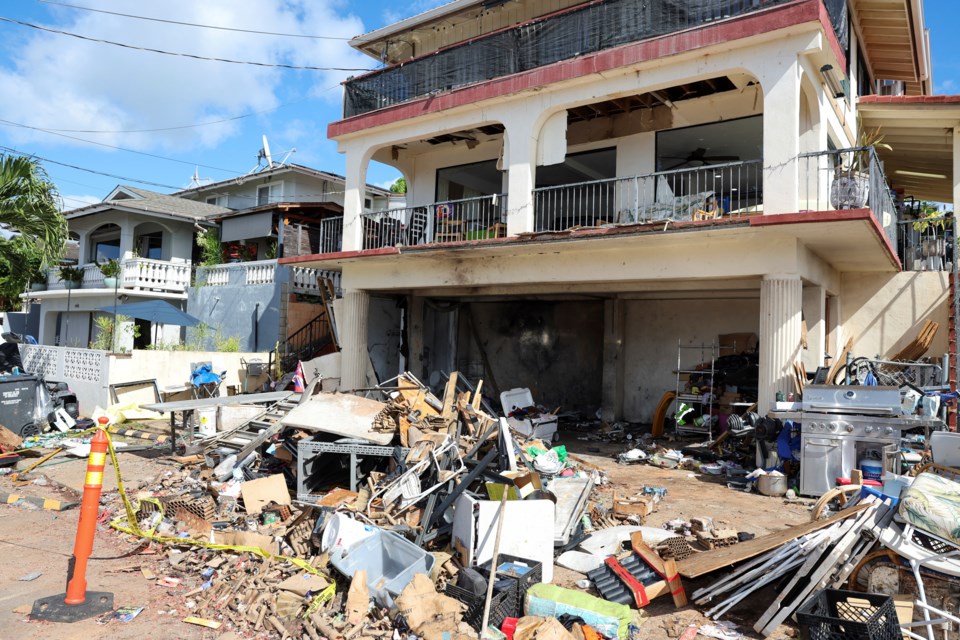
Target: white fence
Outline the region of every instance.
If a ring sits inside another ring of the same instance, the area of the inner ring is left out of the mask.
[[[269,353],[194,352],[138,350],[128,354],[111,354],[106,351],[38,345],[19,345],[24,371],[43,375],[47,381],[66,382],[79,398],[81,415],[88,417],[96,406],[107,407],[110,403],[109,385],[147,379],[156,380],[160,389],[189,384],[191,363],[212,362],[216,371],[227,371],[221,390],[225,395],[227,386],[236,385],[243,391],[254,392],[265,381],[265,377],[247,380],[240,360],[251,361],[258,358],[266,364],[269,360]]]

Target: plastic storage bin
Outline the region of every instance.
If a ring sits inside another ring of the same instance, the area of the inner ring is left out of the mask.
[[[499,629],[505,618],[518,616],[520,612],[516,608],[516,582],[512,580],[501,579],[495,585],[491,601],[488,625]],[[445,595],[452,597],[468,606],[463,618],[474,629],[480,631],[485,601],[485,593],[481,595],[474,594],[468,590],[449,584],[445,588]]]
[[[902,636],[898,623],[895,606],[891,597],[880,594],[864,593],[842,590],[824,589],[801,606],[797,613],[801,640],[901,640]]]
[[[524,600],[528,589],[533,585],[542,582],[542,563],[532,560],[499,553],[497,577],[512,579],[516,584],[516,607],[517,613],[522,613]],[[490,561],[478,568],[484,575],[489,576],[490,570]]]
[[[398,596],[417,572],[429,575],[436,560],[433,556],[406,539],[390,531],[378,530],[374,534],[345,549],[336,549],[331,556],[331,563],[339,572],[348,577],[352,577],[357,570],[367,570],[367,581],[371,594],[375,593],[380,583],[391,596]]]

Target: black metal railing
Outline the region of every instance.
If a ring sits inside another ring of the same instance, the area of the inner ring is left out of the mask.
[[[329,324],[325,315],[325,310],[302,327],[278,344],[276,351],[279,356],[280,367],[285,371],[292,371],[300,360],[307,360],[313,358],[325,347],[330,344],[332,340],[329,330]],[[271,353],[271,369],[272,371],[274,353]]]
[[[762,207],[763,180],[762,161],[752,160],[657,172],[650,174],[552,186],[534,189],[535,231],[559,231],[571,228],[633,223],[667,219],[679,220],[706,219],[755,213]]]
[[[506,236],[507,197],[501,194],[434,203],[429,205],[394,209],[361,215],[363,239],[362,246],[365,250],[396,246],[413,246],[426,244],[481,240]]]
[[[702,26],[752,13],[791,0],[599,0],[581,5],[442,49],[426,55],[348,80],[345,84],[344,117],[349,117],[471,84],[486,81],[626,44]]]
[[[936,213],[929,215],[925,215],[912,219],[898,221],[898,252],[904,271],[953,271],[954,247],[956,235],[956,223],[954,217]]]
[[[897,233],[898,210],[875,149],[871,146],[799,154],[798,201],[800,211],[820,211],[869,208],[894,248],[898,246]]]

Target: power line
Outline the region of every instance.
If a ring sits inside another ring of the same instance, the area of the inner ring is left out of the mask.
[[[79,166],[54,160],[30,153],[26,153],[10,147],[0,145],[0,150],[15,154],[19,156],[31,158],[57,165],[89,173],[112,178],[125,182],[130,182],[179,191],[181,187],[127,177],[100,171]]]
[[[0,118],[0,124],[9,126],[37,131],[56,136],[78,141],[103,147],[167,161],[219,171],[228,173],[241,174],[244,172],[228,169],[157,155],[99,142],[27,125],[6,120]]]
[[[243,65],[248,65],[271,68],[280,68],[296,70],[329,71],[360,72],[372,71],[371,69],[361,68],[321,67],[293,65],[278,63],[267,63],[252,61],[243,61],[223,58],[209,57],[179,52],[174,52],[90,37],[74,33],[46,27],[0,16],[0,20],[46,32],[67,36],[87,41],[130,49],[172,56],[184,57],[193,59]]]
[[[37,0],[38,2],[92,12],[142,20],[185,26],[235,32],[274,36],[327,40],[349,41],[353,38],[330,36],[319,36],[315,35],[282,33],[243,29],[178,21],[172,20],[134,15],[80,6],[48,0]]]

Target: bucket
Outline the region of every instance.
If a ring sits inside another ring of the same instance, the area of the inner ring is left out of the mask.
[[[321,541],[321,551],[326,551],[336,547],[347,548],[360,541],[372,536],[377,532],[377,528],[371,525],[366,525],[342,513],[335,513],[325,524]]]
[[[757,482],[757,486],[758,490],[762,495],[776,497],[781,497],[787,494],[788,486],[787,476],[781,475],[766,474],[758,477]]]
[[[883,471],[882,463],[878,460],[870,458],[861,458],[859,465],[861,471],[862,471],[864,480],[874,480],[879,481],[882,479]]]
[[[200,409],[197,411],[198,417],[198,433],[202,436],[212,436],[216,435],[217,428],[216,425],[216,417],[217,411],[216,407]]]

